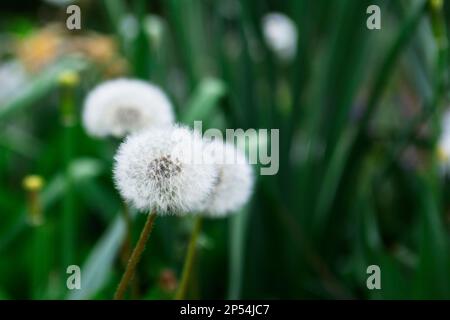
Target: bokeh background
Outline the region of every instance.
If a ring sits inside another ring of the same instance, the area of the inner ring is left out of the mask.
[[[228,218],[206,221],[198,245],[198,257],[188,296],[197,299],[227,298],[308,299],[450,299],[449,222],[449,182],[446,171],[450,153],[442,142],[448,98],[448,25],[450,4],[445,1],[293,0],[136,0],[22,1],[1,1],[0,10],[0,299],[111,299],[123,270],[123,248],[127,226],[123,218],[121,200],[112,183],[112,160],[119,141],[89,138],[80,122],[68,133],[63,122],[64,89],[59,81],[62,71],[76,71],[80,79],[72,99],[79,119],[84,97],[97,83],[122,76],[146,79],[162,87],[175,105],[178,121],[191,125],[194,120],[203,120],[203,128],[280,128],[280,171],[275,176],[258,176],[253,198],[246,208]],[[192,218],[162,217],[157,220],[129,297],[137,299],[171,299],[177,285],[192,225]],[[269,12],[280,12],[294,20],[298,33],[295,55],[286,60],[278,56],[264,37],[262,19]],[[44,223],[36,225],[29,223],[30,196],[21,183],[26,175],[39,174],[46,182],[38,196]],[[66,6],[73,2],[81,7],[81,30],[66,30]],[[66,267],[73,264],[82,267],[82,290],[68,290]],[[372,3],[381,6],[381,30],[366,29],[367,9]],[[366,268],[377,264],[381,270],[381,290],[368,290]],[[135,243],[146,217],[132,212],[132,239]],[[76,141],[68,151],[68,141]]]

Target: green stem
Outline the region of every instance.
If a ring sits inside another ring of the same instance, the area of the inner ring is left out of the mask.
[[[117,289],[114,296],[114,300],[122,300],[126,292],[127,288],[135,273],[136,267],[140,260],[146,244],[150,235],[154,221],[156,217],[156,213],[152,211],[148,216],[145,224],[142,231],[139,239],[136,245],[128,262],[126,269],[124,273]]]
[[[70,172],[70,165],[73,154],[73,126],[65,126],[64,130],[65,140],[64,138],[65,164],[66,192],[65,193],[63,209],[63,262],[64,268],[73,263],[74,241],[74,204],[73,187],[72,178]]]
[[[37,225],[33,226],[32,227],[32,250],[33,261],[31,273],[32,277],[32,298],[37,299],[42,298],[43,290],[43,286],[45,282],[46,273],[45,272],[46,263],[44,258],[42,257],[42,253],[45,246],[43,243],[44,232],[43,234],[43,226]]]
[[[193,265],[195,257],[197,241],[201,230],[202,222],[202,217],[197,215],[193,231],[191,236],[186,257],[183,268],[181,281],[175,296],[175,300],[180,300],[185,299],[186,294],[192,272]]]
[[[131,256],[132,231],[132,221],[130,211],[128,205],[124,201],[123,206],[122,214],[125,222],[125,235],[124,240],[122,246],[121,254],[121,258],[124,270],[126,270],[127,264]],[[135,275],[135,280],[131,283],[132,289],[132,293],[131,295],[132,299],[137,299],[139,295],[139,289],[137,285],[138,281],[137,279],[137,275]]]
[[[63,149],[66,187],[63,205],[62,228],[62,259],[64,270],[68,266],[74,263],[75,241],[75,237],[76,229],[74,215],[75,207],[73,183],[70,169],[72,160],[74,159],[75,139],[76,118],[75,105],[75,88],[77,84],[77,74],[68,71],[60,76],[61,94],[61,121],[63,129]]]
[[[229,279],[228,298],[232,300],[239,299],[241,289],[244,264],[245,237],[247,221],[248,221],[248,211],[244,210],[233,216],[230,220],[230,246],[229,269]]]
[[[133,43],[133,59],[134,73],[136,77],[146,80],[150,78],[151,60],[150,62],[151,56],[149,39],[145,30],[145,19],[147,10],[146,9],[146,0],[139,0],[135,2],[135,15],[138,19],[138,32],[136,37]]]
[[[125,269],[127,264],[127,263],[130,258],[131,254],[131,244],[132,240],[131,235],[131,217],[129,211],[128,205],[124,202],[123,204],[123,208],[122,213],[125,224],[125,234],[124,239],[121,250],[121,259],[124,266]]]

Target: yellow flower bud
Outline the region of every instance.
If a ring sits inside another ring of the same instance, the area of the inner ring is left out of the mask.
[[[23,181],[23,187],[28,191],[38,191],[42,189],[44,184],[44,181],[42,177],[38,175],[28,175],[30,176],[26,176]]]
[[[443,0],[430,0],[430,4],[433,9],[436,10],[441,10],[443,6]]]
[[[73,87],[77,85],[80,81],[79,74],[76,72],[72,70],[66,70],[68,71],[63,71],[59,76],[58,80],[61,86]]]

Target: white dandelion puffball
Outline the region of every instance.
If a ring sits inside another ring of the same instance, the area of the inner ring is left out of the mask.
[[[154,126],[163,126],[173,123],[174,117],[171,104],[169,100],[162,90],[158,87],[140,80],[130,79],[115,79],[100,84],[89,93],[86,99],[83,112],[83,122],[86,129],[89,134],[96,137],[104,137],[110,135],[117,137],[122,137],[130,133],[134,133],[146,128]]]
[[[293,59],[296,53],[297,47],[297,28],[294,22],[290,18],[283,14],[279,13],[269,13],[263,17],[262,25],[263,33],[267,45],[282,61],[289,61]]]
[[[164,128],[152,128],[136,134],[130,135],[121,145],[115,157],[114,178],[116,186],[124,199],[140,210],[155,210],[159,214],[171,213],[176,214],[183,214],[191,211],[199,206],[208,197],[217,178],[217,167],[208,159],[206,164],[198,163],[195,155],[201,155],[204,144],[200,135],[187,128],[179,126],[171,126]]]
[[[238,149],[233,145],[219,140],[214,140],[207,145],[205,152],[210,153],[214,164],[217,165],[218,177],[211,194],[201,208],[201,214],[213,217],[222,217],[227,215],[228,213],[235,212],[247,203],[252,193],[254,181],[254,177],[252,168],[249,164],[243,152]]]

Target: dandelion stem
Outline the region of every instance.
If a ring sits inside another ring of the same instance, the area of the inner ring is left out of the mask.
[[[195,257],[197,241],[201,230],[202,221],[202,217],[198,216],[196,219],[193,231],[192,232],[185,261],[184,264],[181,281],[175,296],[175,300],[180,300],[184,299],[188,288],[189,282],[192,272],[193,265]]]
[[[131,254],[131,241],[132,243],[131,234],[131,219],[129,209],[127,204],[123,202],[123,208],[122,213],[125,224],[125,235],[121,251],[121,258],[124,268],[126,268],[127,263],[130,258]]]
[[[37,299],[42,298],[43,291],[43,287],[46,283],[46,271],[47,263],[46,259],[42,257],[42,253],[45,249],[45,234],[49,230],[43,229],[45,225],[32,225],[32,229],[30,230],[32,233],[32,241],[31,245],[32,249],[31,253],[33,261],[31,274],[32,280],[32,299]]]
[[[131,256],[132,232],[132,220],[129,208],[126,202],[123,202],[123,208],[122,213],[125,224],[125,235],[124,240],[122,246],[121,255],[121,259],[123,266],[124,270],[126,270],[127,264]],[[137,299],[139,292],[137,284],[137,275],[135,275],[134,280],[131,284],[132,288],[132,292],[131,296],[133,299]]]
[[[32,227],[30,231],[32,233],[31,250],[30,249],[32,262],[30,272],[31,278],[31,296],[34,300],[40,297],[42,280],[45,279],[45,259],[42,258],[42,239],[45,234],[42,230],[43,219],[40,195],[44,182],[41,176],[35,175],[28,175],[23,181],[23,186],[27,194],[28,215],[27,216],[29,225]]]
[[[73,158],[74,142],[74,130],[73,126],[69,124],[65,124],[64,131],[64,155],[65,167],[66,189],[64,198],[62,222],[63,224],[63,264],[64,268],[73,263],[74,254],[74,227],[75,229],[74,220],[74,196],[73,183],[70,168],[71,162]]]
[[[136,267],[140,260],[145,247],[147,241],[151,232],[154,221],[156,217],[156,213],[152,211],[148,216],[145,224],[139,238],[128,262],[126,269],[124,273],[117,289],[114,296],[114,300],[121,300],[124,296],[127,288],[130,282],[134,275]]]
[[[242,282],[242,276],[244,267],[245,235],[248,222],[248,212],[244,210],[238,214],[237,214],[230,219],[230,246],[229,269],[229,277],[228,298],[232,300],[239,299]]]
[[[59,81],[61,89],[61,102],[60,111],[64,137],[63,142],[63,146],[66,187],[63,204],[62,227],[62,256],[64,269],[69,265],[73,263],[75,248],[75,231],[76,227],[75,218],[75,201],[72,177],[70,171],[71,163],[74,157],[75,143],[76,116],[75,103],[75,89],[79,81],[78,73],[68,70],[60,74]]]
[[[45,230],[42,229],[43,220],[40,202],[39,191],[30,192],[30,218],[29,222],[32,229],[30,230],[32,234],[31,253],[33,262],[31,271],[32,281],[32,299],[38,299],[41,295],[45,277],[45,269],[46,263],[42,256],[43,248],[43,238],[45,235]]]

